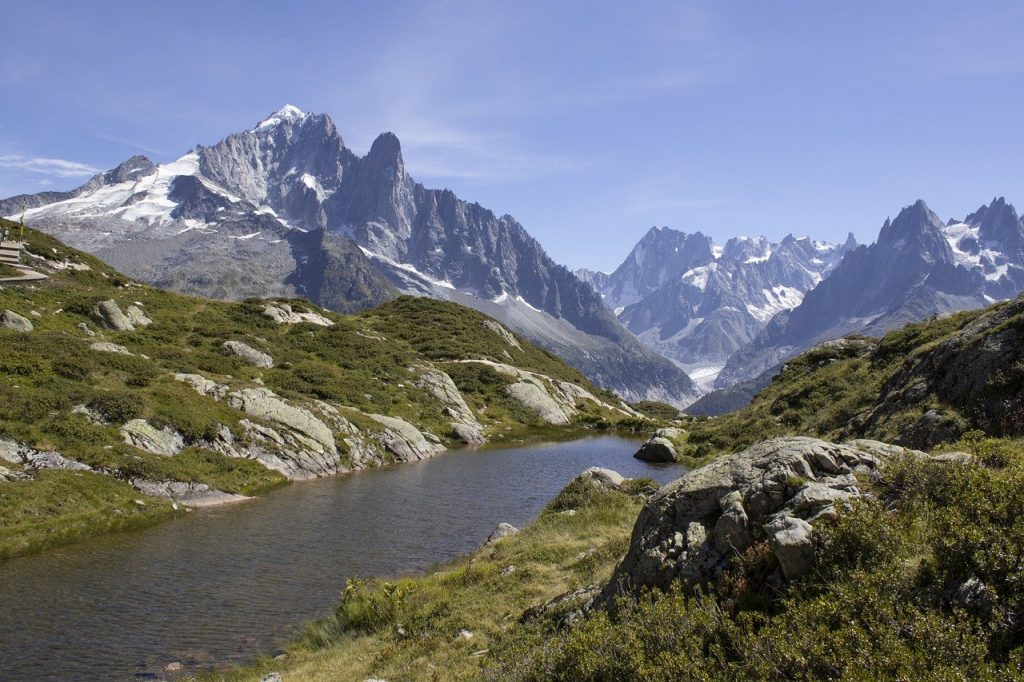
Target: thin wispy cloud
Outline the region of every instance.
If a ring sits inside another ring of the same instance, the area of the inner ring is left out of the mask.
[[[20,155],[0,155],[0,168],[23,170],[50,176],[61,177],[75,177],[90,176],[100,172],[98,168],[79,162],[61,159],[38,157],[28,157]]]
[[[530,150],[510,136],[475,132],[430,125],[423,120],[394,126],[403,144],[404,156],[413,175],[426,179],[460,179],[501,182],[577,170],[586,166],[584,161],[546,152]]]
[[[631,197],[624,205],[624,211],[629,214],[640,215],[651,213],[659,214],[674,211],[718,208],[726,204],[726,200],[714,198],[696,198],[681,196],[643,194]]]

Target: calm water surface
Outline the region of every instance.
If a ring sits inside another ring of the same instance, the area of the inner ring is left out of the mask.
[[[666,483],[686,471],[679,465],[649,465],[632,458],[638,443],[615,437],[595,437],[570,442],[450,452],[429,460],[286,486],[257,500],[227,507],[201,510],[145,530],[112,535],[0,564],[0,680],[71,680],[130,679],[161,670],[167,662],[180,661],[192,666],[244,661],[288,642],[303,622],[330,612],[347,577],[393,575],[419,572],[479,547],[499,521],[525,526],[566,483],[588,466],[607,466],[629,477],[649,476]]]

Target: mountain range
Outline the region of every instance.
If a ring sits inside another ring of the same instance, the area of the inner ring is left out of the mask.
[[[424,188],[407,173],[397,136],[382,133],[362,158],[348,148],[327,115],[306,113],[289,104],[244,132],[232,134],[213,146],[198,146],[171,163],[157,164],[137,155],[75,190],[13,197],[0,202],[0,215],[16,216],[74,246],[92,252],[130,276],[177,291],[230,299],[254,296],[305,296],[315,303],[344,312],[372,307],[405,292],[453,300],[483,311],[567,360],[598,384],[615,390],[628,399],[657,399],[685,405],[696,397],[695,387],[682,368],[646,348],[622,326],[593,289],[549,257],[538,242],[510,215],[498,216],[478,204],[463,201],[450,191]]]
[[[912,321],[1010,298],[1024,290],[1024,224],[1012,205],[999,197],[961,220],[942,221],[920,200],[885,222],[874,244],[859,246],[851,233],[841,245],[790,235],[775,243],[764,237],[735,237],[720,245],[703,233],[652,227],[614,272],[571,271],[555,262],[517,220],[463,200],[447,189],[427,189],[407,173],[398,137],[382,133],[363,157],[348,148],[328,115],[306,113],[289,104],[254,126],[209,146],[197,146],[175,161],[161,165],[137,155],[71,191],[21,195],[0,201],[0,215],[18,217],[72,245],[94,253],[132,277],[175,291],[225,299],[302,296],[333,311],[352,312],[373,307],[405,293],[453,301],[483,311],[574,366],[598,385],[615,390],[628,400],[662,400],[683,407],[713,388],[764,386],[781,362],[818,343],[853,333],[878,335]],[[750,392],[745,390],[717,404],[734,404]]]
[[[961,220],[951,220],[944,224],[922,200],[904,208],[895,219],[886,220],[875,243],[851,250],[821,283],[807,293],[799,305],[774,317],[752,342],[732,355],[715,382],[719,389],[754,377],[818,343],[854,333],[875,336],[930,316],[983,307],[993,302],[1013,298],[1024,290],[1024,222],[1003,198],[997,198]]]
[[[620,266],[610,274],[581,270],[576,275],[593,286],[619,318],[645,345],[676,361],[696,378],[710,384],[731,355],[751,341],[777,313],[797,306],[808,291],[817,285],[856,244],[852,233],[842,246],[789,235],[776,244],[763,237],[736,237],[721,246],[699,231],[691,234],[664,227],[654,227],[636,245]]]

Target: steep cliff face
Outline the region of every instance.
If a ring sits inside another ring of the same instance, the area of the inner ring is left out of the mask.
[[[563,356],[598,381],[632,399],[655,398],[685,404],[695,397],[689,377],[672,363],[642,347],[606,308],[595,291],[550,258],[517,221],[459,199],[451,191],[425,189],[406,172],[398,137],[388,132],[378,137],[364,158],[349,151],[330,118],[286,106],[255,126],[208,147],[199,146],[172,163],[156,165],[139,156],[69,192],[11,198],[0,203],[1,214],[14,215],[26,207],[25,220],[72,244],[98,254],[130,275],[181,291],[225,298],[305,295],[315,302],[344,312],[375,305],[394,297],[398,290],[458,301],[494,313],[530,339]]]

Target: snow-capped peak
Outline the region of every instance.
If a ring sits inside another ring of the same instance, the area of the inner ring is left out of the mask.
[[[305,118],[307,114],[297,107],[291,104],[287,104],[256,125],[255,130],[259,130],[279,125],[286,121],[294,123]]]

